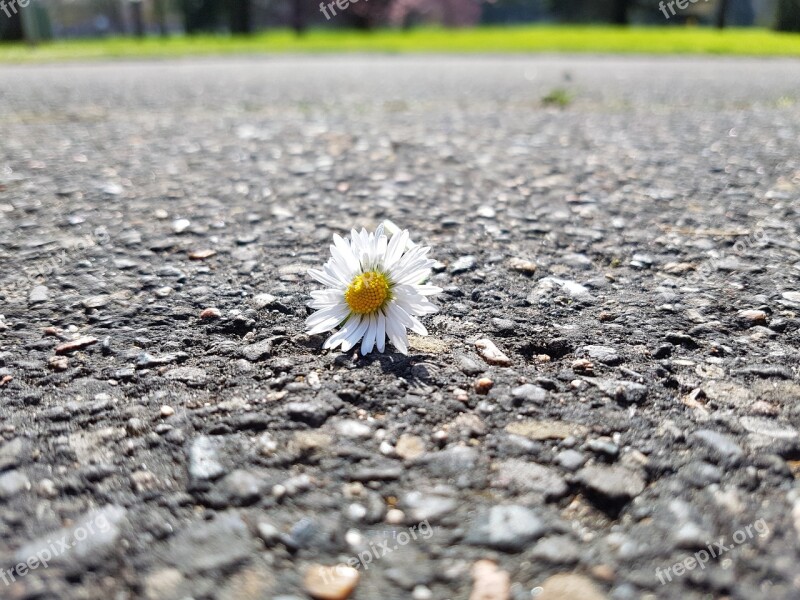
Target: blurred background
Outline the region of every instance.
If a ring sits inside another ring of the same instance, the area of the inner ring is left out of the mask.
[[[800,31],[800,0],[697,0],[684,9],[669,14],[658,0],[362,0],[338,11],[334,3],[335,18],[326,17],[316,0],[27,0],[5,0],[5,6],[0,13],[0,40],[10,42],[119,36],[145,37],[190,35],[194,34],[247,35],[277,29],[290,29],[300,34],[310,29],[355,29],[366,30],[379,28],[411,29],[425,26],[454,27],[472,27],[482,25],[604,23],[620,25],[701,26],[721,28],[759,27],[787,31]]]

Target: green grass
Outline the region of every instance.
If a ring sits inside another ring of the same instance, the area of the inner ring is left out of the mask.
[[[208,36],[136,39],[126,38],[62,41],[31,47],[21,44],[0,44],[0,62],[15,63],[112,58],[139,58],[239,54],[356,52],[391,53],[522,53],[543,52],[748,55],[755,56],[800,56],[800,34],[789,34],[760,29],[735,29],[720,31],[714,29],[669,27],[655,28],[621,28],[594,26],[527,26],[507,28],[488,27],[462,30],[420,29],[409,31],[385,30],[370,32],[335,30],[316,30],[299,37],[286,30],[272,31],[249,37]]]
[[[566,108],[572,101],[573,97],[566,89],[560,88],[555,88],[549,92],[549,93],[542,97],[541,101],[544,106],[556,106],[560,108]]]

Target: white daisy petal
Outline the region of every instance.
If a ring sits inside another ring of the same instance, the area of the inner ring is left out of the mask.
[[[307,334],[314,335],[331,330],[344,321],[347,317],[349,313],[349,307],[345,306],[335,306],[331,308],[318,311],[306,319]]]
[[[386,319],[382,311],[377,312],[376,348],[381,353],[383,353],[385,349],[386,329]]]
[[[413,324],[408,313],[396,302],[391,302],[387,307],[387,315],[390,319],[399,323],[406,328],[411,328]]]
[[[351,334],[348,334],[342,344],[342,351],[347,352],[355,346],[364,335],[369,325],[369,318],[363,317],[359,317],[360,321],[357,327],[351,330]]]
[[[330,250],[334,260],[331,266],[338,272],[342,274],[345,281],[349,281],[359,271],[359,264],[348,248],[342,249],[335,245],[331,245]]]
[[[336,278],[331,276],[325,272],[313,269],[309,269],[307,272],[311,277],[320,283],[333,287],[338,287],[340,282]]]
[[[357,259],[353,253],[351,247],[342,237],[335,233],[333,237],[335,247],[339,250],[348,267],[354,272],[358,270],[359,267]]]
[[[430,268],[423,268],[421,269],[411,270],[401,277],[392,279],[398,284],[403,285],[411,285],[418,284],[428,278],[431,272]]]
[[[352,318],[337,332],[328,338],[323,345],[324,350],[334,348],[342,343],[343,340],[349,335],[356,324],[352,322]]]
[[[435,305],[425,300],[419,303],[404,301],[406,300],[395,299],[396,304],[406,312],[410,316],[421,316],[438,312],[438,307]]]
[[[364,356],[370,353],[375,345],[377,330],[377,320],[374,314],[369,316],[369,320],[368,327],[362,341],[361,348],[361,355]]]
[[[393,236],[389,242],[386,255],[384,259],[384,267],[390,269],[401,257],[409,236],[408,231],[405,230],[400,233]]]
[[[428,335],[428,331],[424,326],[418,319],[418,318],[413,315],[409,315],[412,323],[411,331],[419,335],[426,336]]]
[[[330,277],[337,281],[337,287],[345,287],[349,284],[350,280],[346,271],[347,267],[345,265],[341,265],[335,261],[329,260],[323,267],[324,272]]]
[[[407,354],[407,338],[404,327],[397,321],[387,316],[386,323],[386,331],[390,340],[395,347],[397,351],[403,354]]]
[[[377,257],[382,260],[386,253],[388,245],[388,239],[385,235],[377,236],[376,253]]]
[[[444,290],[439,287],[431,285],[413,285],[414,290],[419,294],[425,296],[441,294]]]
[[[315,335],[326,332],[331,331],[337,327],[341,323],[343,319],[335,317],[331,317],[327,319],[318,323],[318,324],[307,331],[307,335]]]
[[[361,244],[361,240],[359,235],[356,229],[352,229],[350,236],[350,243],[352,251],[355,257],[359,257],[362,251]]]
[[[339,290],[315,290],[311,292],[312,300],[306,304],[312,308],[323,309],[344,302],[344,294]]]

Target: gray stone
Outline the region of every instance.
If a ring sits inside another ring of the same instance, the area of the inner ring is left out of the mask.
[[[0,499],[7,500],[23,491],[28,491],[31,487],[30,482],[26,475],[20,471],[15,470],[0,474]]]
[[[513,334],[518,328],[518,326],[513,320],[504,318],[492,318],[492,324],[495,331],[502,334],[507,335]]]
[[[470,545],[485,546],[499,550],[510,552],[521,552],[532,542],[539,538],[546,532],[547,528],[540,517],[528,508],[516,505],[504,505],[493,507],[487,511],[480,513],[473,522],[464,541]]]
[[[624,467],[612,466],[590,465],[581,469],[577,474],[578,481],[591,492],[612,502],[627,502],[640,494],[645,489],[645,483],[641,475]]]
[[[267,547],[272,547],[280,540],[281,534],[280,530],[272,523],[263,519],[257,525],[257,531],[258,537],[262,539]]]
[[[205,370],[200,368],[187,366],[174,368],[166,372],[164,376],[168,379],[185,383],[188,385],[199,387],[205,385],[207,378],[207,374]]]
[[[401,507],[406,513],[412,521],[417,522],[430,521],[435,522],[451,513],[457,508],[458,504],[454,498],[433,494],[428,494],[417,491],[407,493],[402,499]]]
[[[251,504],[257,501],[260,497],[263,491],[264,483],[262,479],[250,472],[243,469],[236,469],[219,481],[215,488],[213,496],[218,505],[227,506],[243,506]]]
[[[478,451],[474,448],[463,446],[456,446],[439,452],[430,452],[421,456],[419,460],[424,462],[433,475],[440,477],[454,477],[462,474],[471,472],[476,467],[479,457]]]
[[[751,375],[762,378],[767,379],[773,378],[777,379],[792,380],[794,377],[792,370],[788,367],[780,365],[756,365],[752,366],[746,367],[735,372],[736,375]]]
[[[17,437],[0,447],[0,471],[3,471],[23,463],[29,454],[31,445],[29,441],[21,437]]]
[[[595,302],[594,298],[586,287],[574,281],[566,280],[554,277],[544,277],[537,282],[537,286],[529,295],[527,299],[531,304],[536,304],[542,299],[557,292],[562,292],[574,300],[589,304]]]
[[[607,396],[621,403],[628,404],[641,404],[646,399],[648,392],[647,386],[638,383],[622,380],[615,380],[595,379],[587,378],[585,380],[598,388]]]
[[[588,345],[583,348],[583,353],[587,355],[591,359],[610,366],[616,365],[620,363],[621,359],[614,348],[600,345]]]
[[[286,414],[293,420],[302,422],[314,427],[319,427],[335,412],[334,408],[330,405],[323,401],[315,400],[316,401],[294,402],[288,403],[285,407]]]
[[[203,481],[216,479],[223,475],[225,470],[221,463],[219,462],[217,452],[217,444],[213,439],[206,436],[201,436],[194,440],[189,451],[189,464],[188,468],[190,476],[195,480]]]
[[[752,433],[775,439],[781,439],[788,440],[798,437],[798,430],[787,424],[780,423],[772,419],[750,416],[745,416],[740,418],[740,422],[745,429]]]
[[[225,512],[218,515],[212,522],[194,522],[189,524],[170,541],[167,551],[163,553],[163,560],[187,574],[207,574],[211,571],[222,569],[230,569],[247,561],[257,550],[255,542],[250,535],[247,526],[236,512]]]
[[[272,352],[272,348],[273,344],[271,340],[264,340],[248,346],[247,346],[242,349],[242,356],[250,362],[254,362],[262,360],[269,357]]]
[[[477,361],[465,355],[460,355],[458,358],[458,362],[459,368],[464,374],[474,376],[480,374],[485,370],[485,366]]]
[[[712,484],[721,482],[722,476],[722,471],[714,465],[703,461],[692,461],[680,469],[678,473],[683,480],[698,488],[704,488]]]
[[[359,439],[366,439],[372,437],[372,429],[367,423],[353,419],[344,419],[337,421],[334,425],[334,429],[336,433],[346,438]]]
[[[47,287],[43,285],[37,285],[31,289],[28,299],[29,304],[32,305],[48,302],[49,298],[49,291]]]
[[[612,458],[616,458],[619,453],[619,447],[608,438],[599,438],[590,440],[587,443],[587,447],[594,452],[599,454],[603,454]]]
[[[387,464],[376,466],[360,467],[348,473],[349,480],[363,482],[396,480],[401,478],[403,474],[402,466],[388,463]]]
[[[182,361],[188,359],[188,354],[183,352],[172,353],[156,356],[150,354],[146,352],[141,352],[136,359],[136,366],[139,368],[150,368],[169,364]]]
[[[554,469],[519,459],[510,459],[500,462],[491,484],[496,487],[510,487],[540,494],[547,499],[557,499],[567,494],[568,487],[565,481]]]
[[[556,457],[556,461],[560,466],[569,471],[576,471],[584,465],[587,459],[582,453],[572,449],[567,449],[560,452]]]
[[[511,392],[512,397],[518,402],[543,403],[547,398],[547,394],[546,390],[536,385],[527,383],[515,388]]]
[[[476,260],[474,256],[469,255],[467,256],[463,256],[458,259],[452,264],[450,268],[450,272],[454,274],[458,274],[472,270],[476,267]]]
[[[94,309],[103,307],[109,304],[111,300],[111,295],[97,295],[83,300],[82,304],[84,308]]]
[[[711,430],[697,430],[689,436],[689,440],[706,448],[711,451],[716,458],[726,461],[738,461],[743,455],[743,451],[730,436]]]
[[[276,297],[270,294],[266,293],[262,293],[257,295],[253,297],[252,302],[253,306],[258,310],[268,307],[275,303],[278,299]]]
[[[565,535],[544,538],[538,541],[530,554],[536,559],[555,564],[574,564],[580,559],[580,546],[569,537]]]

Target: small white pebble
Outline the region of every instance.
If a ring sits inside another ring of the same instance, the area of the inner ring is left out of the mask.
[[[434,432],[432,436],[433,440],[436,441],[446,441],[448,438],[448,434],[446,431],[442,430],[437,430],[439,431]]]
[[[171,407],[167,405],[163,405],[160,410],[160,415],[165,418],[171,416],[175,414],[175,410]]]
[[[346,498],[350,498],[359,497],[363,494],[364,490],[364,485],[360,482],[352,482],[343,485],[343,493]]]
[[[345,538],[346,543],[353,548],[357,548],[361,546],[364,542],[364,538],[358,530],[353,529],[349,529],[346,533]]]
[[[264,456],[272,456],[277,449],[278,445],[276,441],[268,434],[262,434],[257,441],[257,445],[260,453]]]
[[[354,521],[361,521],[365,517],[367,513],[367,509],[362,504],[356,503],[351,503],[347,509],[347,514],[348,518]]]
[[[48,498],[52,498],[58,495],[58,492],[55,485],[53,481],[49,479],[41,479],[36,485],[36,490],[39,495]]]
[[[405,521],[405,516],[404,512],[398,509],[390,509],[386,514],[386,522],[389,524],[401,524]]]
[[[174,233],[182,233],[191,226],[191,222],[187,219],[176,219],[172,225]]]
[[[380,445],[379,449],[382,454],[389,456],[394,454],[395,450],[391,443],[387,441],[383,441]]]
[[[433,596],[432,591],[424,585],[417,585],[412,592],[412,600],[430,600]]]
[[[280,484],[277,484],[272,487],[272,495],[277,498],[280,498],[286,495],[286,487]]]
[[[320,378],[318,373],[312,370],[306,377],[306,381],[312,389],[319,389],[321,386]]]

